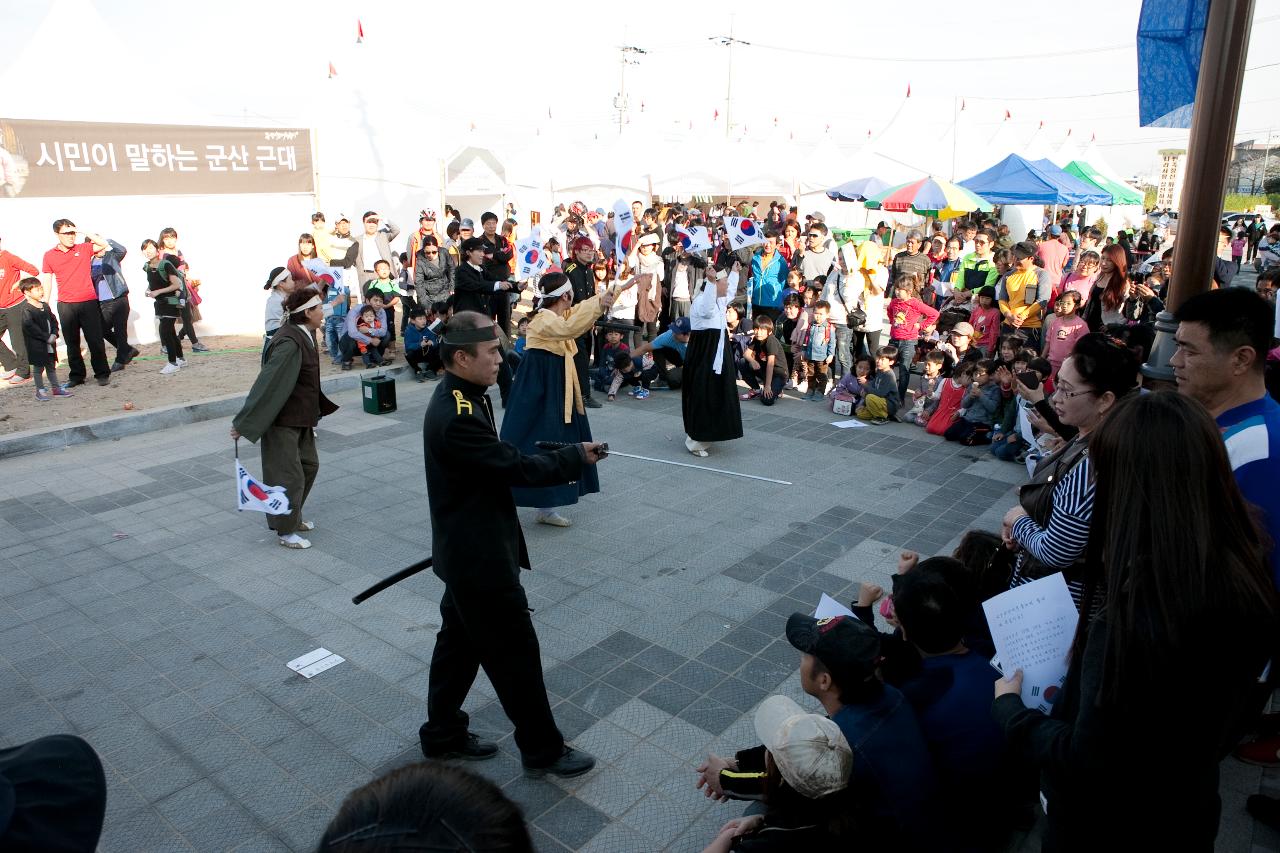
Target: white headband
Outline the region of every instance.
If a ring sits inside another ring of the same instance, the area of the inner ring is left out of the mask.
[[[556,289],[549,292],[538,292],[539,299],[544,300],[548,300],[557,298],[571,291],[571,283],[567,281]]]
[[[315,295],[305,303],[294,309],[289,313],[296,314],[304,312],[311,308],[323,304],[319,296]]]
[[[271,283],[273,287],[292,277],[290,273],[287,269],[283,269],[275,278],[273,278]]]

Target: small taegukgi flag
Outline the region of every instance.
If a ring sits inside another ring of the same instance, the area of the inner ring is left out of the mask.
[[[706,228],[698,226],[676,226],[675,231],[680,242],[686,252],[708,251],[711,247],[709,234]]]
[[[363,42],[364,35],[362,23],[358,18],[357,25],[358,30],[357,41],[357,45]]]
[[[331,61],[328,65],[328,78],[332,79],[333,77],[337,76],[337,72],[335,67]]]
[[[537,238],[531,235],[518,243],[517,247],[518,279],[525,280],[544,273],[550,265],[549,258],[540,245]]]
[[[725,221],[728,238],[734,249],[743,248],[764,243],[765,238],[763,230],[748,217],[727,217]]]
[[[265,485],[249,474],[237,457],[235,462],[237,485],[237,511],[257,511],[272,515],[285,515],[292,511],[285,487]]]

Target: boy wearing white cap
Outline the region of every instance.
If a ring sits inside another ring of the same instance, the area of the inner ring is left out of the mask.
[[[764,799],[766,812],[729,820],[704,853],[734,850],[759,852],[816,849],[819,843],[839,839],[852,811],[842,794],[847,789],[853,759],[849,744],[839,727],[827,717],[806,713],[789,697],[774,695],[762,701],[755,714],[755,731],[764,745],[737,753],[733,769],[721,772],[726,794]]]

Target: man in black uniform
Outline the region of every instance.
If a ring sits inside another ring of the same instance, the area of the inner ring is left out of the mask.
[[[527,775],[578,776],[591,770],[595,758],[566,745],[552,715],[544,684],[538,642],[518,572],[531,566],[511,491],[511,486],[547,486],[574,482],[586,466],[602,459],[601,444],[579,444],[536,456],[523,456],[517,448],[499,440],[486,389],[496,380],[502,360],[496,328],[489,317],[472,311],[454,315],[439,346],[446,373],[429,402],[424,425],[424,451],[434,555],[433,570],[447,585],[440,604],[442,620],[429,673],[428,719],[419,732],[425,757],[482,760],[496,754],[497,746],[468,732],[468,715],[460,709],[482,666],[515,728],[515,737]]]
[[[582,236],[573,240],[569,247],[573,254],[573,259],[566,264],[564,271],[571,284],[573,296],[573,304],[577,304],[596,295],[594,274],[592,269],[596,254],[595,246],[588,237]],[[583,396],[584,406],[588,408],[599,408],[602,404],[591,396],[591,383],[587,380],[589,358],[593,349],[593,331],[590,330],[576,340],[577,351],[574,357],[574,362]]]
[[[483,242],[486,250],[483,267],[485,280],[496,284],[507,282],[511,275],[509,264],[514,254],[514,248],[509,239],[497,233],[498,217],[493,212],[485,212],[481,218],[483,231],[480,238]],[[510,337],[512,305],[509,295],[511,288],[509,283],[505,290],[495,290],[491,296],[491,304],[490,311],[505,336]]]

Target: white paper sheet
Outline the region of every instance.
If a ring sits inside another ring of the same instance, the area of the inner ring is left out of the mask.
[[[1078,615],[1062,573],[1055,574],[1011,589],[984,602],[983,606],[997,653],[998,663],[1007,675],[1018,669],[1024,671],[1021,698],[1027,707],[1049,713],[1065,679],[1069,653],[1075,633]]]
[[[322,647],[307,654],[288,662],[286,666],[305,677],[310,678],[345,661],[342,657]]]
[[[828,618],[842,615],[856,618],[850,610],[827,594],[823,593],[815,611],[814,616],[819,619]]]
[[[831,426],[842,429],[857,428],[864,428],[869,425],[865,422],[855,418],[853,419],[842,421],[832,422]]]

